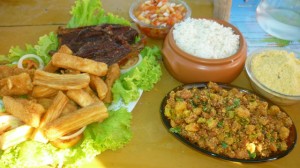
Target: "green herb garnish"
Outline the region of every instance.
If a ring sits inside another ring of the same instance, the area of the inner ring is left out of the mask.
[[[239,106],[240,106],[240,99],[236,98],[233,100],[233,105],[229,106],[226,107],[226,111],[229,111],[234,109]]]
[[[176,97],[175,100],[180,102],[184,101],[184,99],[180,97]]]
[[[221,122],[218,122],[217,126],[218,128],[222,128],[223,126],[223,121],[219,121]]]
[[[173,127],[169,129],[170,132],[178,134],[181,132],[181,128],[179,127]]]
[[[249,156],[251,159],[255,159],[256,157],[256,153],[255,152],[251,153],[248,151]]]
[[[228,147],[228,144],[226,142],[222,141],[221,144],[222,148],[224,148],[224,149]]]

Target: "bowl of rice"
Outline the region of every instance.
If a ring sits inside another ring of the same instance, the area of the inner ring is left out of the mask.
[[[241,32],[234,26],[223,20],[207,18],[189,18],[179,23],[176,23],[170,31],[164,41],[162,49],[164,66],[174,78],[183,83],[205,82],[209,81],[225,83],[230,83],[240,74],[243,69],[247,55],[247,47],[246,42]]]
[[[245,68],[251,84],[252,88],[259,94],[268,99],[274,103],[278,105],[290,105],[300,103],[300,54],[293,50],[284,48],[276,47],[270,47],[253,50],[248,56],[246,60]]]

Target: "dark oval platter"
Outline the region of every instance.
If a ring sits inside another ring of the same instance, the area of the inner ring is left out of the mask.
[[[285,156],[290,153],[293,149],[296,143],[297,139],[297,135],[296,128],[294,124],[294,123],[290,130],[290,134],[288,140],[288,149],[285,151],[278,153],[275,154],[268,157],[251,159],[242,159],[232,158],[212,152],[203,148],[202,148],[186,139],[179,134],[171,132],[168,130],[171,128],[170,121],[164,114],[164,109],[167,103],[168,98],[171,91],[178,91],[184,89],[184,88],[189,89],[195,88],[202,89],[207,87],[208,82],[201,82],[203,83],[198,83],[186,84],[179,86],[170,91],[163,99],[160,109],[160,113],[162,121],[166,128],[169,132],[171,134],[180,141],[186,145],[198,151],[213,157],[236,162],[249,163],[267,162],[268,161],[276,160]],[[238,89],[240,91],[257,95],[260,99],[265,101],[269,103],[269,105],[273,105],[271,102],[265,99],[251,91],[246,89],[235,86],[228,84],[217,83],[219,86],[227,90],[234,88]],[[281,111],[286,113],[289,116],[286,112],[281,109]]]

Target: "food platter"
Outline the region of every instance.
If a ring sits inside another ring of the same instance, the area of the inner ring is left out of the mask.
[[[268,161],[276,160],[285,156],[291,152],[295,146],[297,139],[297,135],[296,128],[294,124],[290,127],[290,134],[287,140],[288,147],[287,150],[286,150],[282,152],[278,152],[274,153],[267,157],[258,157],[254,159],[242,159],[229,157],[221,154],[217,154],[216,152],[213,152],[208,149],[200,147],[200,146],[195,143],[193,143],[189,140],[178,133],[169,130],[172,128],[170,121],[170,120],[165,114],[165,108],[167,104],[168,99],[170,98],[170,94],[172,91],[176,92],[185,89],[191,89],[196,88],[200,90],[208,87],[208,82],[204,82],[202,83],[196,83],[181,85],[177,87],[172,90],[163,98],[160,109],[160,113],[162,121],[164,125],[170,134],[172,134],[176,139],[195,150],[213,157],[217,158],[236,162],[249,163],[267,162]],[[226,90],[230,90],[231,89],[236,88],[241,92],[248,94],[248,93],[253,94],[253,92],[249,90],[238,87],[233,85],[227,84],[218,83],[218,85],[222,88]],[[262,100],[266,101],[271,105],[269,101],[260,97],[258,98]]]
[[[0,140],[1,151],[0,167],[39,167],[43,166],[58,167],[77,167],[106,150],[115,150],[124,146],[132,137],[131,126],[132,112],[144,91],[150,91],[161,77],[161,69],[158,63],[159,51],[158,47],[151,47],[145,46],[141,36],[131,25],[129,21],[124,18],[105,12],[100,1],[94,0],[86,1],[78,0],[72,8],[70,20],[67,25],[57,27],[57,31],[40,37],[36,45],[27,44],[24,50],[17,46],[12,46],[7,55],[0,55],[0,105],[3,124]],[[86,14],[81,13],[81,8],[85,8]],[[48,125],[56,127],[52,132]],[[53,121],[61,123],[53,124],[48,124]],[[32,155],[25,154],[28,149]],[[92,19],[86,19],[92,13]],[[12,155],[17,155],[14,159],[10,159]],[[44,88],[48,91],[43,92]]]
[[[242,166],[246,168],[256,166],[261,168],[272,167],[297,167],[300,161],[297,157],[300,150],[299,145],[295,145],[294,149],[286,156],[273,162],[268,162],[257,164],[242,164],[224,160],[204,154],[185,146],[165,130],[163,122],[161,122],[159,113],[158,113],[161,102],[167,91],[181,84],[173,78],[162,65],[163,74],[160,82],[156,84],[154,90],[147,92],[143,92],[143,94],[135,105],[128,107],[127,112],[132,111],[132,126],[133,137],[131,142],[120,150],[110,150],[103,152],[96,157],[89,157],[90,162],[82,165],[83,168],[88,167],[108,167],[113,168],[122,167],[126,168],[139,167],[151,168],[156,167],[186,167],[195,168],[200,166],[205,167],[220,167],[229,168]],[[36,44],[38,37],[57,29],[57,25],[65,24],[70,17],[68,12],[74,1],[61,1],[55,0],[50,2],[46,1],[39,1],[35,3],[28,1],[25,2],[19,0],[15,1],[6,1],[0,4],[0,8],[3,15],[1,19],[0,33],[2,37],[0,41],[0,54],[6,54],[11,46],[20,45],[21,48],[25,43]],[[201,1],[186,0],[193,10],[193,17],[211,17],[212,13],[213,5],[207,1],[199,0]],[[127,17],[130,3],[128,1],[112,0],[102,0],[103,6],[107,11]],[[293,106],[284,107],[284,109],[291,117],[295,123],[296,127],[299,128],[299,113],[300,103]],[[251,86],[244,70],[232,84],[250,89]],[[161,46],[162,40],[153,40],[149,39],[147,45],[152,46],[154,45]],[[29,150],[22,151],[23,157],[28,156],[34,151],[34,147]],[[109,107],[116,110],[120,107]],[[26,15],[19,10],[26,11]],[[113,129],[119,132],[123,132],[121,130]],[[34,158],[35,162],[40,161]],[[251,2],[247,4],[251,6]],[[244,23],[248,24],[248,20]],[[124,104],[120,103],[121,107]],[[58,8],[57,4],[60,4]]]

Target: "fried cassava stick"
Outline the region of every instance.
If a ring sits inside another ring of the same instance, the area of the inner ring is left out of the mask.
[[[67,104],[69,100],[68,98],[63,92],[59,91],[55,97],[51,104],[48,108],[46,112],[43,116],[40,122],[39,128],[36,128],[33,133],[31,138],[36,141],[47,143],[47,140],[43,134],[43,131],[40,130],[48,123],[58,118],[61,114]]]
[[[70,100],[69,101],[63,110],[61,116],[65,115],[69,113],[71,113],[75,111],[79,108],[76,103]]]
[[[77,74],[56,74],[43,71],[39,70],[36,70],[34,75],[33,84],[35,85],[39,85],[48,87],[56,89],[63,90],[80,89],[88,86],[90,81],[90,78],[88,74],[87,73]]]
[[[72,113],[69,113],[47,124],[44,128],[44,132],[47,138],[51,141],[61,137],[67,134],[77,130],[94,122],[101,122],[109,116],[107,109],[103,102],[99,102],[101,103],[95,103],[91,105],[82,108]]]
[[[27,125],[23,125],[21,126],[6,132],[0,136],[0,147],[3,151],[4,150],[10,147],[18,144],[29,139],[30,136],[33,129],[33,127]]]
[[[82,107],[84,107],[94,103],[96,101],[88,94],[90,93],[88,93],[82,89],[78,89],[74,90],[68,90],[66,93],[68,97]]]
[[[84,87],[84,91],[86,91],[94,100],[94,102],[101,102],[101,101],[97,95],[98,94],[94,92],[90,87],[86,87],[85,89]]]
[[[20,102],[19,102],[13,98],[8,96],[4,96],[3,99],[4,106],[7,112],[18,118],[23,121],[27,124],[35,128],[39,126],[40,120],[41,112],[34,112],[34,110],[26,107]]]
[[[60,68],[55,66],[51,63],[53,62],[51,61],[45,66],[44,71],[49,72],[54,72],[58,70]],[[72,50],[68,47],[66,45],[62,45],[57,52],[62,53],[69,54],[73,54]]]
[[[108,72],[106,77],[105,82],[107,85],[108,90],[106,96],[103,100],[105,103],[111,103],[113,98],[112,95],[111,91],[111,87],[112,87],[114,82],[120,77],[120,70],[119,65],[115,63],[110,66],[109,67]]]
[[[52,64],[55,66],[67,69],[80,70],[78,71],[84,72],[98,76],[105,76],[107,72],[108,68],[107,64],[102,62],[98,62],[90,59],[87,59],[72,55],[63,53],[55,53],[52,57]]]
[[[23,95],[27,94],[31,91],[33,86],[32,83],[30,76],[28,73],[23,73],[16,75],[7,77],[0,80],[0,96],[4,96]]]
[[[100,100],[103,100],[106,96],[108,91],[108,87],[106,83],[105,84],[104,80],[99,77],[94,75],[90,75],[90,87],[95,90],[97,91],[98,96]]]
[[[34,85],[31,95],[36,98],[42,98],[55,96],[58,92],[58,91],[59,90],[55,89],[49,87],[36,85],[35,87]]]
[[[57,95],[55,97],[52,103],[43,116],[41,120],[39,128],[40,127],[42,127],[47,124],[47,123],[52,121],[58,118],[61,114],[69,100],[68,98],[63,92],[59,91]]]

